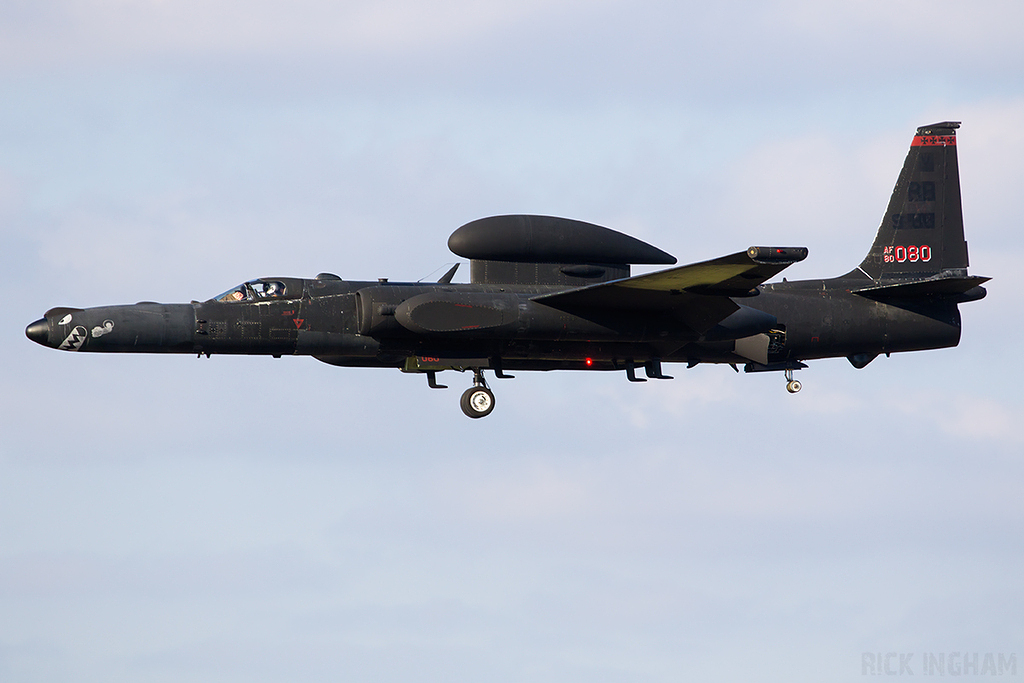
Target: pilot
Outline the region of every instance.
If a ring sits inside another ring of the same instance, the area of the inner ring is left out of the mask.
[[[268,283],[266,291],[266,295],[269,297],[276,298],[284,296],[284,287],[282,283],[276,281]]]

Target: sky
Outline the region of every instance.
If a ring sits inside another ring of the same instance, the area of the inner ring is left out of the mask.
[[[677,2],[594,0],[408,2],[157,0],[5,0],[0,6],[0,261],[8,288],[0,328],[0,680],[7,682],[546,681],[859,681],[867,675],[957,675],[971,681],[1024,676],[1023,372],[1015,358],[1024,331],[1018,287],[1019,198],[1024,152],[1024,6],[1011,1]],[[688,264],[763,244],[807,245],[811,256],[785,271],[790,280],[848,272],[867,252],[916,126],[960,120],[958,148],[971,273],[992,277],[987,298],[964,306],[960,347],[880,358],[858,371],[843,359],[812,361],[795,396],[779,374],[736,375],[727,367],[666,368],[676,380],[633,385],[618,373],[518,373],[515,380],[493,380],[497,409],[484,420],[466,420],[457,405],[470,376],[443,372],[449,391],[431,391],[423,378],[394,371],[334,368],[308,358],[145,356],[60,353],[27,341],[23,329],[50,307],[203,300],[251,277],[336,273],[347,279],[434,280],[460,258],[446,250],[447,235],[472,219],[504,213],[553,214],[605,225],[650,242]],[[988,657],[1007,666],[994,676],[983,667]]]

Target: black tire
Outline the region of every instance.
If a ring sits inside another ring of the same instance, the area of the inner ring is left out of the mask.
[[[471,418],[480,418],[488,415],[492,412],[495,402],[494,395],[488,388],[480,386],[474,386],[464,392],[460,401],[461,408],[466,415]]]

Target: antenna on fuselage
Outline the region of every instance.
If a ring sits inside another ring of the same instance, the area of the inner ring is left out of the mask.
[[[459,267],[460,263],[456,262],[437,282],[441,284],[450,284]],[[417,282],[422,282],[437,272],[438,268],[433,271],[419,280]]]

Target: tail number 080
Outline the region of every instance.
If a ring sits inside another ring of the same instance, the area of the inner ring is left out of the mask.
[[[888,246],[884,248],[883,256],[884,262],[888,263],[895,262],[900,263],[909,262],[913,263],[930,261],[932,257],[931,249],[929,245],[910,245],[906,246]]]

